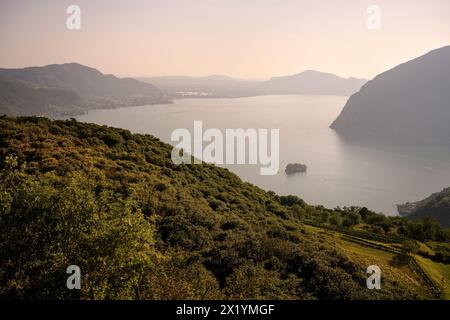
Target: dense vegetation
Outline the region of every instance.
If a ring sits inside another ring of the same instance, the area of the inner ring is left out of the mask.
[[[61,89],[36,87],[17,81],[9,81],[0,77],[0,110],[2,113],[14,116],[18,115],[33,114],[37,115],[52,114],[73,114],[74,112],[83,113],[87,108],[83,107],[84,103],[78,94],[72,91]]]
[[[176,299],[255,298],[296,299],[389,299],[418,298],[417,293],[401,283],[384,279],[382,290],[367,290],[366,285],[366,266],[352,260],[340,249],[322,241],[304,225],[313,223],[386,238],[428,240],[438,244],[449,240],[449,233],[432,220],[412,222],[400,217],[388,218],[363,208],[329,209],[308,205],[296,196],[278,196],[242,181],[228,170],[209,165],[174,165],[170,158],[171,147],[149,135],[132,134],[126,130],[70,121],[53,121],[43,118],[0,118],[0,158],[1,162],[0,209],[0,298]],[[82,273],[82,290],[68,291],[65,286],[66,268],[72,264],[80,266]]]

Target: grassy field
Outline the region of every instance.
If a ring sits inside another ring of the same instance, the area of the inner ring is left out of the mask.
[[[383,283],[389,285],[395,285],[399,284],[413,289],[419,295],[417,296],[432,298],[426,291],[422,281],[410,268],[407,263],[400,261],[395,253],[388,252],[349,241],[345,236],[337,232],[323,229],[312,226],[305,226],[306,230],[314,234],[323,241],[333,245],[342,251],[353,261],[362,266],[378,265],[382,271],[382,275]],[[443,278],[446,284],[445,293],[445,298],[450,300],[450,266],[442,263],[437,263],[417,255],[415,255],[416,260],[431,279],[440,286]],[[373,243],[395,248],[397,245],[393,244],[379,243],[371,241]],[[424,244],[421,248],[426,248]]]
[[[444,290],[445,298],[450,300],[450,265],[435,262],[429,259],[415,255],[416,260],[426,273],[430,276],[432,280]]]

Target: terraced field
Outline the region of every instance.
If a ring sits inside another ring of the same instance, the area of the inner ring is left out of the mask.
[[[422,268],[430,277],[434,283],[438,284],[443,290],[445,299],[450,299],[450,265],[436,262],[424,257],[416,255],[415,258],[418,263]]]
[[[347,235],[333,230],[324,229],[315,226],[307,225],[305,227],[309,232],[313,233],[321,240],[343,251],[348,257],[359,265],[367,266],[374,265],[379,266],[382,272],[382,290],[384,286],[406,286],[413,289],[416,294],[421,298],[441,298],[450,299],[450,265],[436,262],[418,255],[412,256],[420,268],[418,272],[411,263],[402,260],[399,254],[400,252],[398,243],[385,243]],[[439,293],[429,287],[430,281],[441,291]],[[424,244],[420,243],[421,248],[426,247]]]

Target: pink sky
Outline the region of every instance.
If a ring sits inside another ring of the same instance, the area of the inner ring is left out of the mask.
[[[241,78],[262,79],[278,75],[292,74],[308,69],[330,72],[340,75],[370,78],[387,69],[439,47],[450,45],[450,1],[446,0],[388,0],[299,1],[289,0],[224,0],[220,1],[208,0],[130,0],[126,1],[114,0],[0,0],[0,66],[9,68],[69,62],[77,62],[97,68],[103,72],[124,76],[184,75],[201,76],[212,74],[222,74]],[[72,3],[81,7],[81,30],[71,31],[66,28],[66,7]],[[366,9],[371,4],[377,4],[382,10],[381,30],[369,30],[366,25],[367,16]]]

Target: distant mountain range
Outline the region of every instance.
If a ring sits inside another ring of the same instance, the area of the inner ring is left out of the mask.
[[[234,79],[226,76],[216,75],[205,77],[171,76],[144,78],[140,78],[140,80],[153,84],[169,95],[177,97],[229,97],[227,98],[266,95],[289,94],[309,94],[332,95],[349,95],[357,91],[368,80],[352,78],[346,79],[332,74],[309,70],[300,73],[288,76],[274,77],[266,81],[253,81]]]
[[[342,112],[330,127],[343,136],[356,139],[372,139],[389,143],[417,145],[421,144],[450,146],[450,45],[433,51],[415,59],[402,64],[377,76],[362,87],[360,91],[352,95],[347,102]]]
[[[306,94],[329,95],[350,95],[358,91],[367,81],[366,79],[348,78],[348,79],[337,76],[333,74],[320,72],[311,70],[308,70],[301,73],[287,76],[274,77],[269,80],[259,84],[258,89],[262,94]]]
[[[0,69],[0,113],[11,115],[39,115],[78,114],[90,109],[118,107],[169,102],[167,96],[153,85],[129,78],[120,79],[112,75],[106,75],[94,69],[75,63],[50,65],[42,67],[33,67],[18,69]]]
[[[75,63],[68,63],[18,69],[0,69],[0,114],[15,115],[76,115],[91,109],[111,108],[161,103],[169,103],[171,98],[201,97],[216,98],[229,98],[276,94],[305,94],[348,95],[357,91],[367,80],[351,78],[346,79],[330,74],[313,71],[306,71],[295,75],[280,77],[274,77],[267,81],[250,81],[234,79],[226,76],[216,75],[199,78],[183,76],[173,76],[146,78],[139,80],[128,78],[121,79],[111,75],[106,75],[95,69]]]

